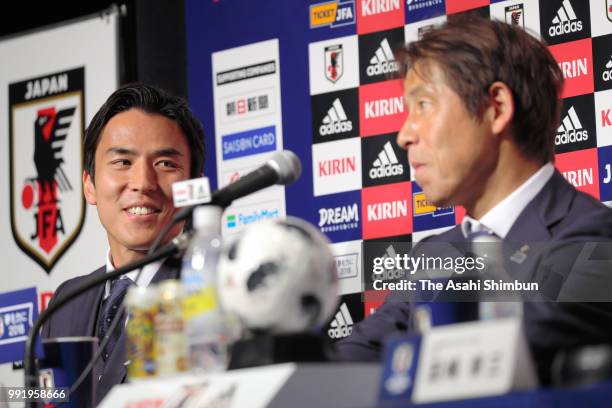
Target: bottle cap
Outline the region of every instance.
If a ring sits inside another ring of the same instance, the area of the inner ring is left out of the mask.
[[[218,206],[207,205],[195,208],[193,214],[193,225],[196,230],[213,229],[216,231],[220,231],[222,212],[223,214],[223,209]]]

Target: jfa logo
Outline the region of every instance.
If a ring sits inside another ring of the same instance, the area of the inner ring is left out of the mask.
[[[84,113],[84,68],[31,79],[9,85],[10,121],[10,180],[11,226],[14,239],[19,247],[49,273],[58,260],[75,240],[83,226],[85,209],[81,180],[82,172]]]

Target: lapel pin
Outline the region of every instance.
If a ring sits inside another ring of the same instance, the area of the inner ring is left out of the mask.
[[[514,253],[510,258],[510,260],[518,264],[522,264],[526,259],[527,257],[527,253],[530,249],[528,245],[524,244],[521,248]]]

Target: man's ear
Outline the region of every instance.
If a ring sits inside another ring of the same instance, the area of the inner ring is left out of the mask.
[[[514,103],[511,89],[504,83],[496,80],[488,89],[489,103],[489,111],[491,122],[491,129],[494,134],[499,134],[511,126],[514,115]]]
[[[97,204],[96,192],[94,183],[90,175],[87,171],[83,171],[83,175],[82,178],[84,195],[86,200],[88,204],[95,205]]]

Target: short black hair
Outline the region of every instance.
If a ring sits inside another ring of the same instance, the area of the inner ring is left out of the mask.
[[[203,168],[205,148],[204,143],[204,134],[201,122],[194,115],[185,99],[171,94],[156,86],[140,83],[131,83],[121,87],[111,94],[94,116],[85,132],[84,147],[84,169],[91,177],[93,183],[95,172],[95,153],[103,130],[107,123],[117,114],[135,108],[150,114],[158,114],[170,119],[178,124],[187,140],[191,154],[191,163],[190,174],[192,178],[200,177]]]

